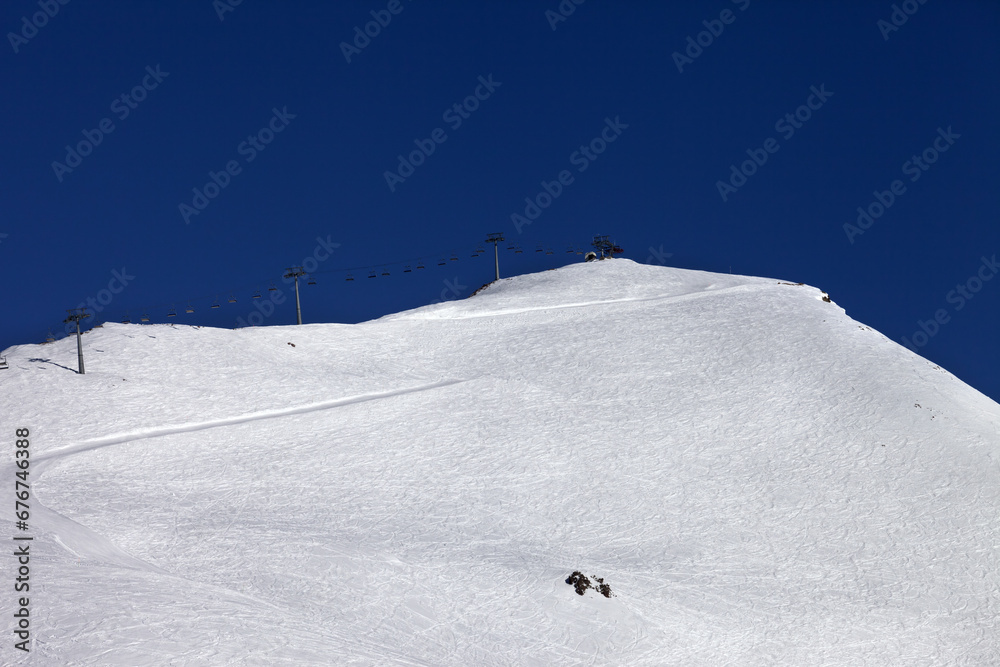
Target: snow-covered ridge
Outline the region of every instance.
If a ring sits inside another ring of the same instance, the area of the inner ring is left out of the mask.
[[[75,375],[75,340],[11,348],[0,381],[1,432],[32,429],[34,520],[38,560],[34,659],[51,664],[538,664],[709,665],[732,664],[996,664],[1000,603],[995,510],[1000,504],[1000,405],[850,317],[818,289],[789,281],[688,271],[610,260],[503,280],[469,299],[434,305],[356,325],[327,324],[230,330],[161,325],[107,325],[84,336],[87,375]],[[606,580],[615,596],[578,595],[564,580],[575,570]],[[0,663],[19,658],[6,646]]]
[[[687,270],[678,270],[638,264],[629,260],[622,259],[569,265],[560,269],[503,279],[490,285],[470,300],[448,302],[388,316],[382,320],[478,317],[560,308],[592,307],[626,302],[697,298],[721,291],[737,292],[779,285],[793,285],[787,281]],[[822,298],[823,292],[807,286],[806,290]]]

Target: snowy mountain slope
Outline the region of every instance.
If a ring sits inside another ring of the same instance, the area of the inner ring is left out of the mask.
[[[983,665],[1000,663],[1000,583],[996,510],[1000,500],[1000,406],[947,373],[853,320],[814,288],[764,279],[653,267],[615,259],[505,280],[468,300],[439,304],[357,325],[314,325],[237,330],[110,324],[84,336],[88,374],[75,375],[75,341],[9,349],[10,370],[0,373],[0,433],[32,429],[33,653],[27,657],[5,644],[2,662],[33,664],[274,664]],[[606,580],[616,597],[579,596],[563,581],[574,569]],[[11,456],[0,467],[9,479],[14,470]],[[8,558],[0,576],[14,578]]]

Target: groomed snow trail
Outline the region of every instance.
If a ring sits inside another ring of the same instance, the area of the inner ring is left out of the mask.
[[[47,452],[32,459],[37,463],[126,442],[141,440],[179,433],[185,433],[260,420],[303,414],[319,410],[323,410],[420,391],[425,391],[458,383],[462,380],[446,380],[422,386],[328,400],[301,406],[261,411],[253,413],[201,422],[154,426],[133,432],[106,436]]]
[[[76,350],[67,341],[9,351],[13,372],[0,378],[2,432],[31,427],[38,499],[32,569],[33,654],[25,657],[4,646],[0,663],[81,665],[244,664],[557,665],[1000,665],[1000,586],[995,509],[1000,503],[1000,406],[851,318],[814,288],[764,279],[647,267],[617,259],[501,281],[472,299],[423,308],[359,325],[313,325],[228,331],[165,326],[111,325],[87,335],[88,375],[69,374]],[[563,580],[575,569],[607,580],[616,597],[578,596]]]

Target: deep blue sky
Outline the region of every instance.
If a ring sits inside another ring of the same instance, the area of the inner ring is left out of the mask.
[[[289,287],[280,280],[282,270],[339,244],[316,268],[317,284],[302,289],[305,322],[356,322],[445,298],[464,297],[492,278],[492,256],[470,257],[488,232],[501,232],[525,251],[501,250],[502,275],[535,271],[581,259],[567,248],[585,248],[595,234],[608,234],[636,261],[802,281],[825,289],[851,316],[898,340],[924,342],[918,352],[1000,400],[1000,279],[977,283],[995,270],[981,263],[1000,252],[1000,138],[997,131],[1000,3],[984,1],[897,2],[899,30],[884,30],[894,13],[893,2],[587,2],[551,27],[560,2],[400,2],[398,14],[388,14],[389,1],[287,2],[245,0],[219,17],[220,2],[67,2],[49,19],[37,0],[9,0],[0,11],[4,135],[0,202],[0,263],[6,288],[0,347],[63,335],[65,311],[91,298],[101,305],[100,320],[139,319],[231,327],[274,295],[267,287],[275,281],[285,301],[263,323],[294,323]],[[187,224],[179,208],[232,160],[236,176]],[[384,174],[438,130],[447,138],[403,181],[390,188]],[[572,179],[531,224],[517,227],[510,218],[565,170]],[[852,243],[843,229],[897,180],[898,196]],[[53,165],[100,127],[115,126],[70,173]],[[724,201],[718,187],[749,155],[768,158]],[[342,45],[373,19],[371,12],[392,20],[346,61]],[[722,27],[702,49],[679,71],[674,54]],[[260,152],[242,143],[273,122],[279,131]],[[574,153],[603,135],[614,138],[594,160]],[[460,126],[446,111],[478,92]],[[369,280],[368,269],[344,270],[399,261]],[[906,162],[930,149],[925,170]],[[925,326],[934,336],[913,335],[937,314],[944,323]],[[798,111],[798,128],[776,122]]]

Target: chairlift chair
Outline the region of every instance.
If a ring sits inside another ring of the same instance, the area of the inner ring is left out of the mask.
[[[458,258],[457,254],[453,253],[452,252],[450,259],[452,261],[457,261],[458,259]]]
[[[520,246],[516,246],[515,249],[515,254],[519,254],[523,253],[523,250]]]
[[[175,309],[172,305],[171,307],[167,314],[167,317],[175,317],[177,314]]]
[[[252,299],[258,299],[262,298],[260,290],[258,288],[252,296]]]
[[[403,272],[406,273],[412,272],[411,266],[410,265],[406,265]]]
[[[314,277],[310,275],[307,281],[307,285],[317,285],[316,281]]]
[[[49,331],[46,338],[46,343],[48,343],[55,342],[55,338],[53,334]]]
[[[0,357],[0,369],[8,369],[9,367],[7,360],[6,362],[6,357]]]
[[[542,246],[538,246],[536,249],[536,252],[544,252],[543,248]]]
[[[416,268],[419,269],[424,269],[425,267],[421,259],[418,264]]]
[[[439,266],[443,266],[447,263],[445,259],[443,257],[438,263]]]
[[[130,319],[128,314],[127,312],[121,321],[122,324],[130,324]]]
[[[550,247],[546,252],[547,255],[551,255],[555,253],[554,252]]]
[[[237,299],[234,294],[231,294],[228,300],[229,303],[237,303]]]
[[[187,313],[194,313],[194,309],[192,305],[189,303],[186,308],[185,311]]]
[[[216,299],[211,306],[212,309],[217,309],[221,307],[221,306],[217,297]]]
[[[150,322],[149,318],[148,313],[145,313],[141,316],[140,321],[143,322]]]
[[[273,282],[270,287],[269,286],[268,291],[277,291],[277,288]]]
[[[380,274],[383,276],[389,276],[390,274],[390,273],[387,269],[383,269],[382,273]]]
[[[368,279],[369,278],[376,278],[377,276],[376,272],[373,270],[372,269],[369,273]]]
[[[348,281],[354,281],[354,278],[352,274],[348,273],[345,280]]]

